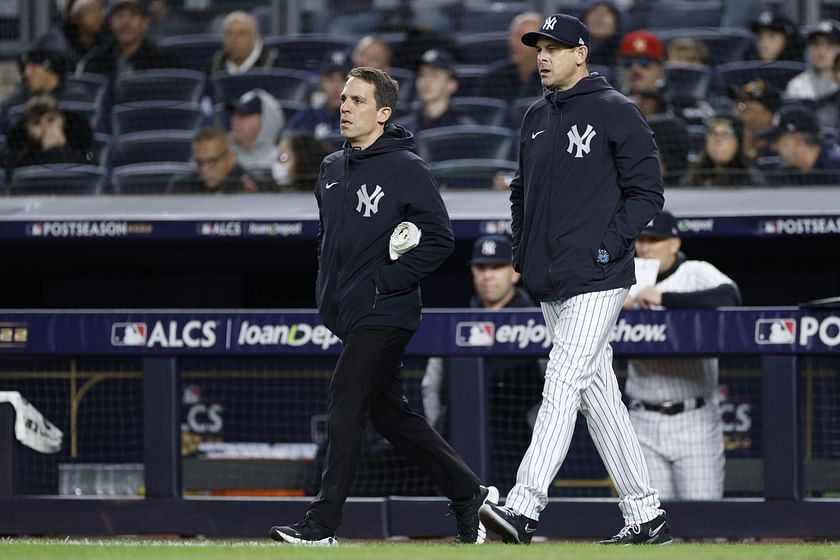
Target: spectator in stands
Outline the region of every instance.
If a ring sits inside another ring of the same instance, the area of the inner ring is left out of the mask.
[[[102,0],[59,0],[59,11],[61,15],[61,21],[59,25],[53,27],[35,41],[31,48],[38,50],[47,50],[62,53],[69,62],[69,68],[74,68],[91,49],[102,44],[104,40],[104,12]]]
[[[840,24],[832,20],[824,20],[810,30],[807,35],[809,69],[796,76],[787,84],[786,93],[787,97],[794,99],[814,100],[827,97],[837,91],[838,87],[833,78],[833,63],[840,46]]]
[[[623,72],[622,76],[623,90],[628,96],[641,93],[657,92],[664,88],[664,71],[663,67],[664,51],[661,41],[653,34],[648,31],[640,30],[627,33],[622,40],[619,51]]]
[[[522,44],[521,37],[527,32],[539,30],[543,22],[543,17],[538,13],[529,11],[518,14],[511,22],[508,32],[508,44],[509,58],[505,61],[500,61],[490,66],[481,95],[487,97],[504,99],[508,101],[539,96],[542,90],[542,86],[537,68],[537,62],[533,49]]]
[[[215,53],[211,62],[209,70],[209,76],[221,71],[234,75],[243,74],[254,68],[269,68],[275,66],[278,59],[278,51],[273,48],[265,48],[255,18],[250,14],[244,11],[233,11],[223,19],[223,48]]]
[[[667,60],[668,64],[686,67],[691,67],[704,66],[708,65],[709,55],[708,47],[702,41],[690,38],[684,37],[674,39],[669,42],[667,48]]]
[[[837,130],[840,125],[840,50],[838,50],[834,57],[832,65],[832,78],[835,83],[837,88],[833,94],[817,100],[811,103],[821,126],[827,128]]]
[[[61,163],[96,164],[96,159],[92,151],[93,133],[89,124],[84,118],[72,112],[64,112],[59,109],[57,102],[51,95],[38,95],[28,100],[24,106],[22,117],[9,131],[2,159],[8,177],[15,168],[36,165]]]
[[[582,21],[590,29],[591,37],[591,47],[587,58],[589,65],[600,65],[612,68],[618,64],[618,52],[621,39],[621,23],[622,17],[621,12],[615,2],[611,0],[588,0],[582,7]]]
[[[256,168],[268,171],[276,160],[276,148],[278,136],[284,125],[284,118],[276,99],[267,92],[261,89],[254,89],[243,94],[230,108],[231,112],[230,135],[232,146],[237,155],[239,162],[248,169]]]
[[[449,126],[476,123],[469,116],[457,113],[451,110],[451,99],[458,88],[458,82],[453,73],[453,62],[451,57],[446,51],[432,50],[425,52],[419,67],[415,84],[420,108],[405,116],[397,119],[396,123],[401,125],[415,133],[427,129],[444,126]]]
[[[721,414],[718,404],[718,358],[658,358],[628,360],[628,376],[625,388],[630,418],[642,448],[650,475],[650,483],[658,489],[662,500],[704,500],[721,499],[723,495],[725,458]],[[641,287],[634,295],[627,298],[624,308],[663,309],[709,308],[740,305],[741,297],[737,284],[708,262],[688,260],[682,252],[676,218],[664,210],[647,225],[635,242],[636,254],[640,257],[660,261],[655,286]]]
[[[644,115],[648,120],[655,116],[666,115],[668,112],[668,106],[660,91],[643,91],[629,96],[630,100],[637,105]]]
[[[485,360],[485,371],[489,373],[490,389],[490,411],[504,411],[504,414],[491,414],[491,439],[494,443],[491,452],[491,478],[503,489],[509,489],[514,485],[516,468],[529,443],[537,408],[540,402],[544,379],[540,360],[532,358],[493,357]],[[520,276],[513,268],[512,261],[511,238],[506,235],[486,235],[477,239],[473,247],[472,258],[468,263],[475,292],[469,303],[469,307],[487,310],[510,310],[516,308],[533,308],[538,306],[524,289],[517,286]],[[445,361],[439,357],[432,357],[428,360],[421,386],[424,411],[427,421],[442,434],[447,434],[446,378]]]
[[[785,16],[766,11],[760,14],[757,19],[751,22],[750,28],[756,36],[756,42],[746,53],[746,60],[755,60],[772,61],[783,60],[799,62],[803,60],[803,49],[802,40],[795,23]]]
[[[689,186],[751,186],[764,185],[766,181],[761,173],[750,166],[741,149],[743,138],[743,124],[738,118],[731,115],[718,113],[706,123],[705,144],[697,162],[691,166],[682,184]]]
[[[781,97],[779,92],[771,85],[763,80],[758,79],[740,86],[734,86],[730,88],[730,95],[736,102],[732,112],[736,117],[740,118],[744,125],[744,133],[742,145],[742,150],[747,160],[755,167],[763,171],[777,169],[779,165],[779,158],[766,139],[761,136],[761,132],[771,127],[774,113],[781,107]]]
[[[314,188],[319,172],[321,162],[329,153],[326,147],[314,137],[311,133],[302,131],[292,131],[283,136],[277,148],[277,158],[272,167],[272,177],[278,189],[283,191],[314,192]]]
[[[5,98],[0,106],[0,131],[5,130],[9,125],[9,112],[14,107],[21,106],[28,100],[34,96],[48,94],[60,101],[89,101],[87,89],[77,84],[67,84],[64,77],[69,70],[69,61],[60,52],[30,49],[27,53],[21,56],[18,62],[22,80],[10,94]]]
[[[82,71],[106,75],[115,81],[119,74],[136,70],[167,68],[176,68],[180,66],[178,59],[171,53],[158,47],[153,41],[146,37],[149,25],[145,0],[119,0],[109,9],[109,21],[111,30],[114,36],[112,40],[91,50],[79,65]]]
[[[334,51],[326,55],[324,63],[321,67],[319,81],[320,90],[319,97],[323,97],[323,102],[295,114],[288,123],[287,130],[298,130],[311,132],[318,140],[339,132],[341,96],[347,74],[350,69],[348,53],[341,51]]]
[[[774,127],[765,134],[773,144],[781,159],[784,166],[780,173],[772,176],[772,182],[783,185],[801,185],[840,184],[840,148],[832,143],[823,142],[818,121],[813,111],[802,106],[789,106],[781,109],[773,119]]]
[[[352,62],[353,66],[358,67],[362,66],[375,68],[387,72],[391,67],[391,49],[389,45],[380,38],[374,35],[366,35],[359,40],[352,53]]]
[[[231,148],[226,134],[223,130],[215,128],[206,128],[198,131],[193,139],[192,152],[195,171],[173,177],[167,188],[167,192],[179,194],[223,194],[256,192],[269,190],[262,178],[247,171],[238,163],[235,151]]]

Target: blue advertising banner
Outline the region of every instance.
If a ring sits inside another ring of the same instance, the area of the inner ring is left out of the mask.
[[[315,239],[318,229],[317,220],[235,220],[154,219],[150,220],[78,220],[0,221],[0,239],[47,241],[82,239],[119,240],[189,240],[206,238],[225,239]],[[679,218],[678,223],[682,238],[733,237],[763,237],[767,238],[840,235],[840,215],[784,216],[692,216]],[[474,239],[485,234],[510,233],[510,218],[505,217],[494,219],[453,218],[452,223],[455,236],[460,239]]]
[[[339,353],[340,340],[321,323],[317,313],[310,310],[248,311],[0,311],[0,354],[149,355],[193,354],[198,355],[326,355]],[[618,355],[693,354],[784,354],[840,352],[840,312],[818,312],[790,307],[707,310],[627,311],[621,314],[612,334],[613,348]],[[407,348],[410,355],[547,355],[551,343],[551,337],[538,310],[492,312],[458,309],[425,312],[421,328]]]

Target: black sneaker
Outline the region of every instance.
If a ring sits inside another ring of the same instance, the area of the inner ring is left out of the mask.
[[[321,546],[334,546],[338,544],[333,532],[319,525],[307,516],[302,521],[286,526],[273,526],[270,530],[270,535],[272,539],[278,541],[296,545]]]
[[[673,540],[669,525],[663,514],[643,524],[634,524],[626,526],[620,530],[617,534],[609,539],[600,541],[599,544],[610,545],[628,545],[645,544],[664,545],[671,544]]]
[[[455,538],[455,543],[462,544],[482,544],[486,538],[486,530],[479,518],[479,511],[482,506],[489,503],[496,504],[499,498],[499,493],[496,487],[492,486],[486,487],[479,485],[479,489],[474,497],[467,500],[449,503],[449,507],[456,519],[458,534]]]
[[[536,530],[538,522],[523,515],[507,507],[502,507],[492,504],[487,504],[480,509],[479,513],[481,521],[491,530],[498,534],[506,544],[529,544]]]

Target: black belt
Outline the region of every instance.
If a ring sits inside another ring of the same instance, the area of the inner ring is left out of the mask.
[[[702,396],[697,398],[677,402],[667,401],[660,403],[651,403],[634,399],[630,401],[631,408],[636,409],[642,408],[649,411],[658,412],[667,415],[675,415],[690,410],[698,409],[704,406],[706,401]]]

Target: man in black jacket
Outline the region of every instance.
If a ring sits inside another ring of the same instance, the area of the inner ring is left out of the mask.
[[[499,492],[493,487],[486,488],[448,443],[418,414],[409,408],[400,377],[401,355],[420,322],[421,303],[419,280],[439,267],[455,247],[448,214],[426,163],[413,153],[413,136],[402,127],[387,124],[397,104],[397,83],[384,72],[367,66],[351,69],[342,94],[340,129],[345,141],[344,148],[323,160],[315,190],[319,208],[319,268],[316,286],[316,299],[323,323],[343,341],[343,348],[330,383],[328,398],[328,440],[321,489],[303,520],[292,525],[271,527],[270,536],[276,540],[296,544],[335,545],[335,532],[359,461],[362,433],[369,416],[376,430],[429,474],[448,498],[459,529],[456,542],[483,543],[486,534],[478,519],[478,509],[487,502],[496,503]],[[418,229],[411,244],[396,242],[392,233],[406,221]]]
[[[80,63],[80,71],[105,75],[114,80],[122,73],[138,70],[176,68],[180,67],[180,63],[174,55],[160,48],[151,40],[146,37],[149,27],[149,21],[145,0],[118,0],[109,11],[109,20],[113,38],[110,42],[92,49]]]
[[[602,76],[587,73],[590,31],[576,18],[558,13],[547,18],[539,31],[523,34],[522,43],[536,48],[537,63],[545,94],[526,111],[521,128],[519,164],[511,184],[512,227],[514,268],[522,274],[525,287],[540,302],[548,329],[553,333],[553,345],[546,370],[543,397],[530,444],[517,472],[517,483],[508,494],[505,507],[483,506],[480,513],[483,522],[509,543],[529,543],[536,529],[539,515],[548,503],[548,490],[568,452],[578,410],[586,416],[591,437],[618,491],[626,527],[602,544],[667,544],[673,540],[655,489],[650,486],[647,465],[620,394],[612,366],[610,335],[630,287],[635,282],[633,242],[663,205],[663,186],[653,135],[640,111],[631,101],[611,87]]]

